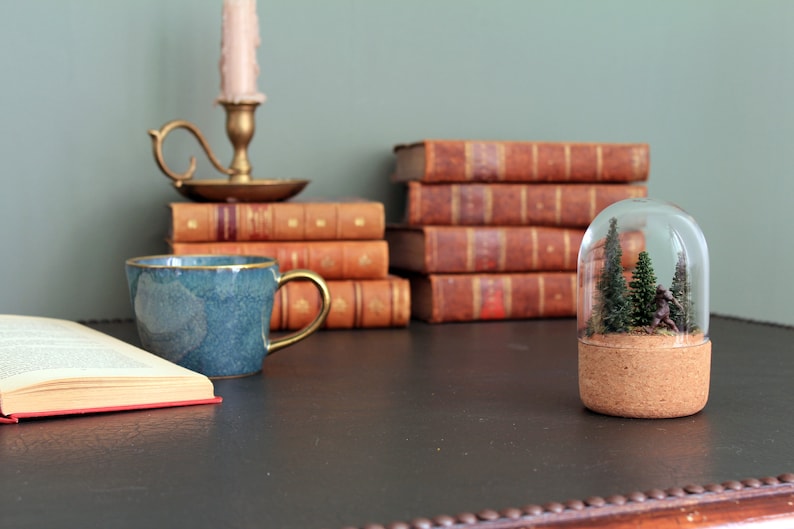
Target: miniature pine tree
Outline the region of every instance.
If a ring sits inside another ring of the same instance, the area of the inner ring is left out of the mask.
[[[600,304],[593,307],[592,315],[586,323],[585,332],[587,336],[591,336],[595,334],[604,334],[605,331],[603,322],[603,318],[601,312],[601,308]]]
[[[640,327],[649,326],[652,322],[654,312],[656,292],[656,279],[650,257],[647,251],[641,251],[629,284],[630,288],[629,299],[631,306],[631,311],[630,322],[632,326]]]
[[[696,329],[696,322],[694,322],[691,295],[691,286],[687,270],[687,263],[685,253],[679,252],[674,274],[670,290],[683,309],[679,309],[675,304],[671,304],[670,309],[670,316],[680,331],[685,332]]]
[[[604,265],[597,286],[597,295],[598,305],[593,312],[594,317],[600,317],[600,322],[591,322],[589,327],[593,329],[602,329],[606,333],[627,332],[630,321],[630,305],[627,294],[627,287],[622,265],[622,250],[619,239],[617,227],[617,219],[613,217],[610,221],[609,229],[605,239],[604,254]]]

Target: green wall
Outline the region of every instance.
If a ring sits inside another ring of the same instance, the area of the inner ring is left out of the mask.
[[[251,154],[257,177],[312,179],[303,197],[361,196],[384,201],[391,221],[401,217],[402,188],[389,182],[393,145],[426,137],[649,142],[652,155],[650,195],[680,204],[698,220],[710,244],[712,312],[794,325],[791,236],[794,152],[794,2],[766,0],[579,1],[564,0],[258,0],[262,37],[260,86],[269,99],[259,110]],[[130,316],[122,262],[129,256],[166,252],[167,202],[180,198],[154,164],[146,131],[178,117],[199,124],[222,160],[230,160],[231,151],[223,129],[223,111],[212,104],[219,88],[220,0],[31,0],[26,2],[0,1],[0,216],[2,245],[0,311],[82,319]],[[167,144],[167,160],[180,170],[197,149],[187,135],[175,136]],[[199,155],[199,171],[210,177],[210,165]]]

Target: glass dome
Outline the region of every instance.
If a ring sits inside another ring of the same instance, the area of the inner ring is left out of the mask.
[[[700,228],[691,216],[674,204],[648,198],[622,200],[607,207],[592,221],[583,238],[578,255],[578,293],[577,316],[579,341],[586,343],[601,343],[608,335],[620,334],[640,338],[651,335],[666,335],[674,347],[697,345],[708,341],[709,313],[709,259],[706,241]],[[620,342],[631,348],[631,339]]]

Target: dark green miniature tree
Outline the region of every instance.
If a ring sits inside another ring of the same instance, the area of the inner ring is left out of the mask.
[[[587,336],[591,336],[595,334],[604,334],[605,331],[601,309],[601,304],[596,304],[593,308],[591,316],[588,320],[586,324],[585,332]]]
[[[670,305],[670,316],[678,328],[682,332],[687,332],[695,330],[698,326],[694,320],[693,302],[691,298],[691,286],[687,269],[687,262],[685,252],[679,252],[674,274],[670,290],[672,294],[682,307],[682,309],[673,304]]]
[[[654,316],[655,303],[657,280],[652,265],[650,257],[647,251],[642,251],[639,255],[630,283],[629,301],[631,306],[630,321],[631,325],[637,327],[643,327],[651,324]]]
[[[618,333],[627,331],[630,323],[630,312],[631,306],[628,299],[628,291],[622,265],[622,249],[620,244],[617,226],[617,219],[613,217],[610,221],[609,229],[605,239],[604,252],[604,259],[605,263],[597,284],[597,303],[586,330],[589,335],[595,332],[606,333]]]

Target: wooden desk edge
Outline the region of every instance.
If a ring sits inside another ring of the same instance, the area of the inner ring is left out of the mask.
[[[794,527],[794,472],[780,476],[712,484],[702,486],[694,485],[604,497],[598,497],[499,510],[487,510],[476,513],[464,513],[454,516],[445,515],[385,525],[367,525],[364,529],[499,529],[542,528],[557,529],[580,527],[617,529],[651,528],[655,529],[706,528]]]

